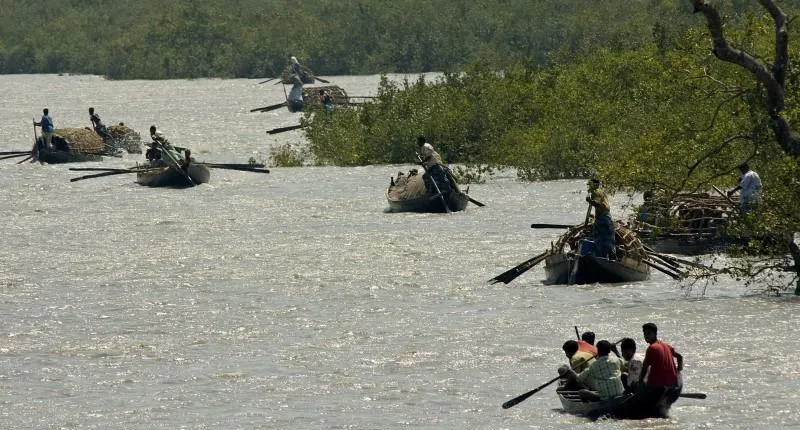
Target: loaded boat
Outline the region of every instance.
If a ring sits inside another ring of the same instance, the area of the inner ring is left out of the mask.
[[[432,180],[428,172],[420,175],[416,169],[412,169],[405,175],[398,174],[398,179],[392,178],[387,194],[387,198],[391,212],[423,212],[436,213],[461,211],[465,209],[470,200],[468,195],[460,190],[453,177],[448,174],[449,182],[446,186],[442,183],[442,187],[447,189],[437,192],[438,185]]]
[[[616,256],[611,258],[601,257],[593,254],[594,244],[590,239],[591,235],[591,222],[569,228],[552,246],[550,250],[544,258],[546,277],[545,284],[578,284],[601,283],[619,283],[643,281],[649,279],[650,267],[647,263],[647,253],[642,243],[633,231],[617,221],[615,235],[617,245]]]

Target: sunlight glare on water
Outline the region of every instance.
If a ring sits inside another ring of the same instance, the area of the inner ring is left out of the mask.
[[[0,161],[0,214],[5,221],[0,250],[0,391],[0,428],[174,429],[233,428],[453,428],[579,428],[692,429],[800,428],[797,412],[800,372],[794,364],[797,299],[748,296],[741,285],[726,279],[709,286],[705,296],[686,291],[658,271],[646,282],[625,285],[543,286],[543,267],[538,266],[508,285],[490,285],[487,280],[546,249],[561,231],[529,228],[530,223],[580,222],[585,214],[584,181],[519,183],[512,172],[500,172],[485,183],[470,185],[470,195],[488,206],[449,215],[386,213],[385,192],[392,174],[412,166],[274,168],[268,175],[214,169],[210,183],[186,190],[143,188],[128,174],[75,182],[67,165],[14,164],[15,159]],[[88,127],[88,107],[93,105],[108,125],[123,121],[142,134],[154,123],[177,145],[190,147],[198,159],[211,162],[246,162],[254,153],[265,159],[274,144],[303,144],[300,131],[269,136],[266,129],[296,124],[299,116],[284,110],[250,114],[249,109],[281,102],[282,87],[243,80],[110,81],[94,76],[9,76],[1,76],[0,134],[5,150],[28,149],[33,139],[32,121],[48,106],[58,127]],[[574,325],[612,340],[631,335],[642,348],[641,323],[656,321],[662,336],[686,357],[685,391],[708,393],[707,400],[680,399],[667,420],[591,422],[562,413],[552,386],[507,411],[500,404],[551,379],[564,359],[560,344],[574,336]],[[354,95],[375,95],[379,76],[327,77]],[[143,158],[134,154],[84,166],[127,167]],[[626,214],[629,198],[617,195],[614,215]],[[409,141],[409,162],[415,147]]]

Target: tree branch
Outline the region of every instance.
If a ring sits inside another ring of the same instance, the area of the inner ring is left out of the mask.
[[[713,47],[712,51],[716,57],[723,61],[738,65],[750,71],[762,85],[766,88],[767,94],[766,106],[772,121],[771,126],[778,142],[784,152],[795,157],[800,157],[800,142],[792,131],[791,126],[781,114],[785,108],[785,77],[788,60],[788,18],[773,0],[757,0],[769,12],[775,22],[775,56],[774,63],[770,69],[751,55],[730,45],[725,36],[721,17],[717,9],[712,5],[710,0],[692,0],[694,8],[694,13],[700,12],[705,16]]]

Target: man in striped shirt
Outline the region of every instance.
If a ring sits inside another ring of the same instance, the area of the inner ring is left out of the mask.
[[[566,371],[561,375],[570,379],[574,379],[583,384],[588,388],[580,390],[582,399],[590,401],[604,400],[618,396],[624,393],[624,388],[621,379],[621,372],[622,362],[618,357],[609,355],[611,348],[611,344],[606,340],[602,340],[596,344],[598,355],[595,361],[587,368],[578,374],[572,369]]]

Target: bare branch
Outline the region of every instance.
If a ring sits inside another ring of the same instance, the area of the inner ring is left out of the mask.
[[[757,0],[769,12],[775,22],[775,57],[773,66],[768,67],[749,54],[739,49],[732,47],[725,36],[721,17],[717,9],[712,5],[710,0],[692,0],[695,13],[700,12],[705,16],[713,47],[712,51],[716,57],[723,61],[738,65],[750,71],[765,88],[767,93],[766,106],[772,121],[771,126],[779,145],[785,153],[796,157],[800,156],[800,140],[793,134],[790,123],[780,114],[785,108],[785,90],[784,83],[788,60],[788,18],[773,0]]]

